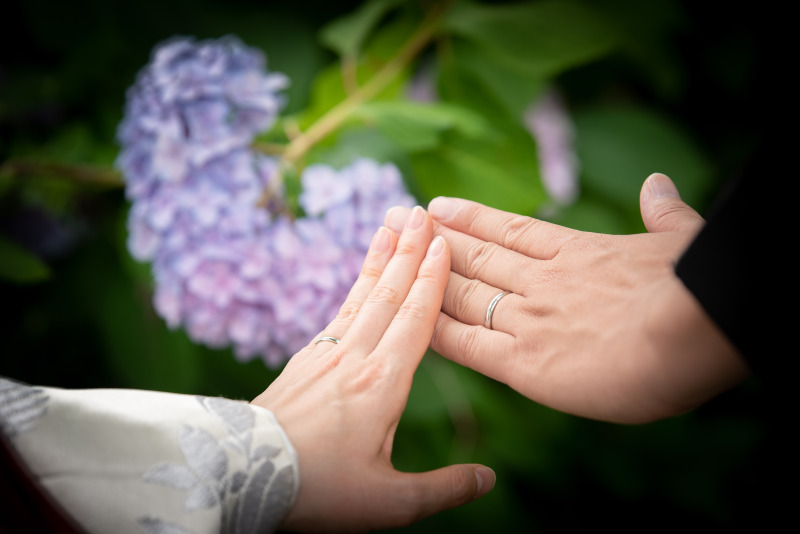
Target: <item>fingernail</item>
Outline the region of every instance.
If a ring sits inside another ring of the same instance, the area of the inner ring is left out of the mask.
[[[490,491],[495,486],[496,476],[493,470],[485,466],[481,466],[476,468],[474,472],[477,480],[477,489],[475,499],[481,497]]]
[[[432,241],[428,249],[426,257],[429,258],[434,258],[441,254],[445,247],[445,240],[440,236],[436,236]]]
[[[412,211],[406,223],[406,228],[413,230],[421,227],[424,220],[425,214],[425,210],[419,206],[416,206]]]
[[[384,224],[390,229],[398,233],[401,232],[409,215],[409,209],[402,206],[395,206],[387,210],[385,217]]]
[[[389,248],[390,240],[390,231],[388,228],[381,226],[377,231],[373,237],[372,242],[370,248],[373,252],[378,253],[386,252]]]
[[[651,195],[655,197],[664,197],[680,199],[680,195],[675,185],[666,175],[659,173],[652,173],[647,180],[647,185]]]
[[[455,201],[447,197],[437,197],[430,201],[428,208],[429,212],[433,218],[443,221],[446,221],[452,218],[456,213],[458,206]]]

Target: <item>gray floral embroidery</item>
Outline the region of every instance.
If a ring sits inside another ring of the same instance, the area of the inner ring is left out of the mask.
[[[30,430],[35,427],[39,419],[46,413],[49,397],[43,390],[4,378],[0,377],[0,431],[10,438]]]
[[[138,524],[144,528],[149,534],[193,534],[191,531],[187,530],[180,526],[154,518],[146,517],[138,519]]]
[[[256,416],[248,404],[223,398],[197,397],[203,408],[221,419],[228,435],[219,441],[206,430],[185,425],[179,432],[178,443],[187,465],[166,462],[154,466],[143,475],[145,481],[187,491],[184,507],[186,511],[220,507],[222,531],[231,533],[270,532],[275,530],[290,502],[294,482],[292,468],[288,466],[276,472],[272,459],[281,452],[280,448],[264,444],[253,449],[253,431]],[[155,518],[143,517],[138,522],[149,534],[163,534],[186,532],[182,527]],[[245,459],[245,468],[231,473],[229,457],[232,453]]]

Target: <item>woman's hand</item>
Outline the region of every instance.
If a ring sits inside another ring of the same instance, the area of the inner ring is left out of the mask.
[[[399,238],[388,228],[380,228],[374,237],[360,275],[336,319],[307,346],[291,358],[283,372],[253,403],[272,410],[298,452],[301,483],[297,500],[281,527],[290,530],[338,531],[367,530],[406,525],[434,513],[470,502],[488,492],[494,485],[494,472],[480,465],[455,465],[424,473],[400,473],[393,468],[391,460],[394,433],[407,402],[413,376],[428,346],[440,309],[450,269],[450,253],[443,237],[433,238],[433,224],[428,214],[420,206],[411,211]],[[339,344],[328,341],[314,342],[323,336],[339,339]]]
[[[538,220],[499,211],[470,201],[441,197],[430,202],[429,211],[437,221],[436,233],[445,237],[452,250],[452,271],[431,348],[450,359],[507,384],[533,400],[566,412],[614,422],[644,422],[681,413],[698,405],[747,376],[748,367],[674,274],[674,264],[705,221],[679,198],[677,189],[665,175],[654,174],[644,183],[640,201],[647,234],[614,236],[576,231]],[[407,210],[394,208],[387,213],[386,224],[393,229],[407,217]],[[510,291],[494,307],[491,327],[485,324],[488,305],[501,291]]]

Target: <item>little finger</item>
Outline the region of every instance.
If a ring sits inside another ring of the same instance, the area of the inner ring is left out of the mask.
[[[431,348],[439,354],[455,362],[501,382],[508,384],[509,378],[515,367],[515,352],[516,340],[514,336],[504,332],[487,329],[481,326],[467,325],[456,320],[441,312],[437,320],[431,342]]]

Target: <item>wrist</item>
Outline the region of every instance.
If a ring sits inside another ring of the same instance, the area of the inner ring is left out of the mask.
[[[751,373],[750,368],[734,346],[707,314],[695,297],[676,276],[671,276],[661,284],[654,299],[647,327],[655,368],[653,376],[659,376],[654,393],[659,396],[665,407],[665,416],[676,415],[697,407],[715,396],[745,380]]]

